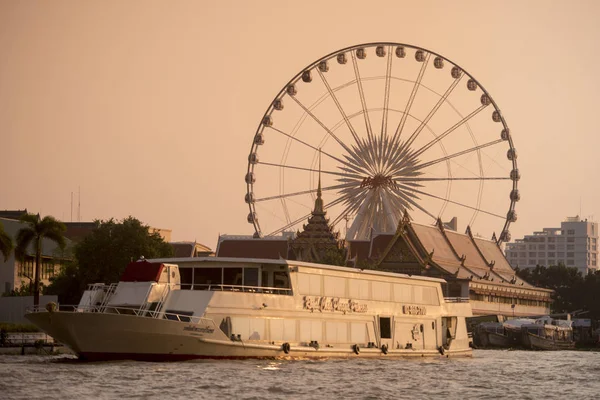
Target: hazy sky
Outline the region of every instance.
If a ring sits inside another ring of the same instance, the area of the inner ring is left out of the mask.
[[[0,189],[0,209],[22,208],[70,221],[72,193],[81,189],[81,220],[136,217],[152,226],[173,229],[173,240],[197,240],[215,249],[218,234],[252,234],[252,227],[247,222],[244,179],[251,142],[262,115],[282,86],[307,64],[337,49],[365,42],[384,41],[407,43],[433,50],[460,64],[481,81],[501,108],[519,153],[521,201],[517,205],[519,220],[510,227],[514,238],[548,226],[557,226],[564,217],[578,214],[600,220],[600,133],[599,128],[600,2],[596,1],[280,1],[0,1],[0,158],[3,171]]]

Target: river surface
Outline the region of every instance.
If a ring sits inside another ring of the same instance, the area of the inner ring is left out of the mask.
[[[235,361],[199,361],[175,363],[115,362],[91,363],[80,362],[71,356],[0,356],[0,399],[308,399],[500,399],[555,399],[562,398],[577,399],[600,398],[600,352],[541,352],[486,350],[475,350],[473,358],[466,359],[366,360],[287,361],[259,360]]]

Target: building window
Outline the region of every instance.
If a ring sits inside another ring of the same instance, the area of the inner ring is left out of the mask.
[[[554,237],[550,237],[546,240],[550,243],[554,243],[555,242],[555,238]]]
[[[545,252],[538,252],[538,257],[544,257],[546,256]]]
[[[573,235],[575,234],[575,230],[571,229],[569,230],[567,230],[567,235]]]
[[[530,243],[529,248],[529,250],[535,250],[536,249],[536,245],[531,245]]]
[[[557,237],[557,242],[564,242],[565,240],[565,238],[563,237],[559,237],[558,239]]]
[[[556,265],[556,261],[554,260],[548,260],[548,266],[554,266]]]
[[[574,266],[574,260],[567,260],[567,265],[570,266]]]
[[[519,252],[519,257],[523,258],[527,257],[526,254],[526,252]]]
[[[554,250],[556,249],[556,245],[548,245],[548,250]]]
[[[575,238],[573,237],[568,237],[567,240],[567,242],[573,243],[575,240]]]
[[[555,257],[555,252],[548,252],[548,257]]]
[[[558,253],[558,257],[564,257],[565,255],[565,253],[563,252],[558,252],[557,255]]]
[[[530,258],[535,257],[536,257],[536,252],[529,252],[529,256]]]
[[[567,258],[571,257],[570,258],[574,257],[574,252],[567,252]]]
[[[538,245],[538,250],[545,250],[545,245]]]
[[[570,244],[572,245],[567,245],[567,250],[574,250],[574,245]]]
[[[536,264],[536,260],[534,259],[530,259],[528,263],[528,265],[535,266]]]

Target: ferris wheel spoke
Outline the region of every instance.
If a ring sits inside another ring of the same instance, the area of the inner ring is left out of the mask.
[[[430,142],[419,149],[414,153],[415,157],[419,156],[448,135],[461,126],[488,106],[486,105],[482,105],[465,117],[450,128]]]
[[[317,189],[308,190],[291,193],[282,194],[278,195],[255,199],[255,203],[279,199],[286,198],[303,195],[305,194],[316,193]],[[352,183],[348,183],[325,187],[321,189],[323,192],[328,191],[340,189],[355,186],[355,181],[350,182]]]
[[[307,114],[329,134],[339,144],[347,151],[351,154],[351,149],[342,141],[322,122],[303,104],[294,96],[290,96],[305,112]]]
[[[403,208],[407,208],[408,203],[416,208],[420,210],[435,220],[436,216],[429,211],[424,207],[420,205],[416,200],[420,199],[416,196],[412,195],[408,192],[402,192],[398,189],[394,188],[390,188],[395,194],[404,200],[406,204]]]
[[[404,177],[395,179],[396,182],[401,182],[404,184],[408,182],[434,181],[471,181],[504,180],[511,180],[511,177],[485,177],[471,177],[465,178],[467,177],[457,178],[452,177],[438,178],[424,178],[420,177],[414,178],[408,178]]]
[[[376,155],[376,146],[372,130],[372,128],[365,96],[357,60],[354,52],[350,52],[358,90],[367,134],[367,138],[359,143],[359,147],[364,150],[363,153],[363,157],[368,155],[369,163],[368,163],[372,168],[370,169],[376,169],[375,165]]]
[[[272,126],[267,127],[291,139],[312,149],[316,151],[321,151],[321,153],[338,162],[348,167],[353,169],[357,172],[363,172],[351,164],[349,162],[337,157],[333,156],[333,155],[307,143],[299,139],[294,136]]]
[[[504,141],[502,138],[497,140],[493,141],[476,146],[472,148],[461,151],[453,154],[430,161],[426,162],[415,167],[417,169],[423,169],[436,164],[440,162],[446,161],[472,152],[477,151],[486,147],[495,145]]]
[[[456,87],[461,80],[464,75],[463,73],[458,79],[455,79],[446,91],[440,98],[436,104],[432,109],[427,116],[421,123],[418,128],[414,131],[405,143],[405,147],[409,148],[411,144],[415,141],[420,133],[434,115]]]
[[[427,53],[425,60],[424,60],[416,80],[415,79],[414,85],[403,114],[394,134],[392,141],[393,142],[399,139],[405,124],[407,117],[410,112],[411,108],[424,75],[426,69],[428,65],[431,53]]]
[[[506,216],[502,216],[482,209],[478,207],[472,206],[458,202],[448,199],[443,198],[417,189],[412,188],[408,189],[419,194],[451,203],[456,205],[482,213],[502,219],[506,220]]]
[[[393,49],[390,45],[387,52],[388,56],[386,69],[384,97],[383,110],[382,122],[380,138],[379,145],[379,152],[378,159],[380,170],[383,166],[384,158],[384,148],[387,148],[387,143],[388,139],[387,134],[387,127],[389,107],[390,89],[391,81],[392,59]]]
[[[393,61],[392,53],[393,55],[392,47],[388,47],[388,56],[386,72],[385,79],[385,88],[384,95],[383,112],[381,132],[381,137],[382,142],[387,132],[387,125],[389,104],[390,90],[391,79],[392,59]]]
[[[350,52],[351,56],[358,89],[364,116],[367,133],[368,137],[372,139],[372,130],[370,121],[367,109],[367,106],[361,79],[360,77],[360,73],[357,61],[354,52]]]
[[[338,216],[334,218],[332,224],[331,222],[331,226],[336,226],[342,219],[346,218],[346,216],[350,214],[354,208],[357,208],[357,205],[353,203],[350,203],[345,209],[340,212]]]
[[[343,173],[332,171],[326,171],[310,168],[295,166],[281,164],[258,161],[257,164],[274,167],[278,167],[282,168],[300,170],[310,172],[318,172],[329,175],[333,175],[340,176],[348,178],[363,179],[361,175]]]
[[[305,220],[312,215],[312,211],[295,220],[290,222],[286,225],[282,227],[277,230],[272,232],[265,236],[273,236],[283,232],[288,229],[301,222]],[[324,205],[323,209],[326,210],[342,202],[342,198],[339,198],[335,200],[325,205]]]
[[[317,69],[318,73],[321,79],[328,91],[330,96],[336,105],[346,124],[351,133],[354,138],[356,143],[358,144],[359,140],[358,136],[348,117],[345,112],[340,103],[337,97],[325,77],[322,71],[318,67]]]

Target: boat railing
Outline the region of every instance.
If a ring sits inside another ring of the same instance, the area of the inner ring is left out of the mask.
[[[469,302],[469,298],[467,297],[444,297],[445,302],[448,303],[467,303]]]
[[[288,288],[276,287],[252,286],[223,284],[196,284],[186,283],[178,285],[181,290],[193,290],[216,291],[227,291],[251,293],[275,294],[292,295],[292,289]]]
[[[98,313],[128,315],[133,315],[141,317],[155,318],[159,318],[183,322],[187,322],[196,324],[203,322],[206,324],[213,324],[213,321],[210,319],[194,316],[172,313],[165,313],[158,311],[146,310],[142,310],[138,307],[126,307],[104,306],[99,305],[95,306],[67,305],[57,305],[51,312],[58,311],[62,312],[85,313]],[[49,311],[47,306],[34,306],[26,308],[26,313],[31,313]]]

